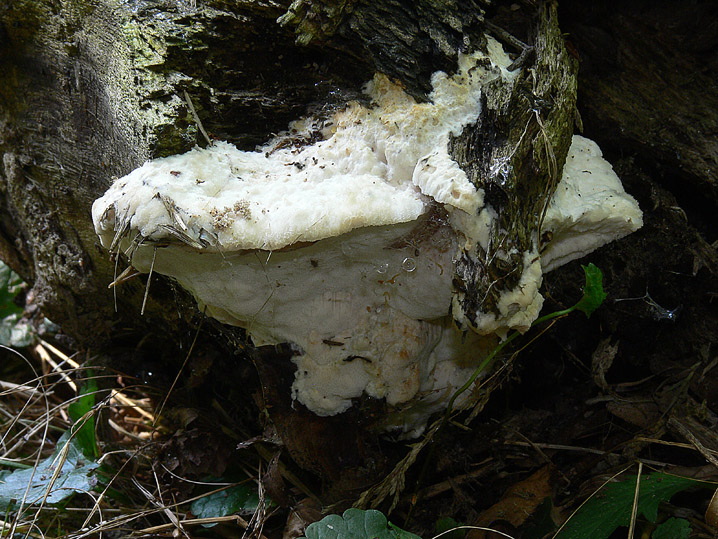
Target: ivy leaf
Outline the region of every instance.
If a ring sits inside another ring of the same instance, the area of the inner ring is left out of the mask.
[[[0,261],[0,319],[1,319],[13,314],[21,314],[23,310],[12,302],[15,297],[19,292],[22,282],[18,275],[13,272],[7,265]]]
[[[246,482],[203,497],[198,499],[191,504],[191,512],[199,518],[208,518],[221,517],[237,513],[243,515],[251,514],[255,512],[259,503],[259,497],[256,489]],[[215,523],[203,525],[205,527],[213,527]],[[210,478],[210,480],[216,480],[216,478]]]
[[[573,308],[584,312],[588,318],[601,304],[607,296],[603,288],[603,275],[600,269],[592,263],[587,266],[582,266],[585,274],[585,285],[583,289],[583,296],[579,302]]]
[[[32,326],[22,319],[23,309],[14,304],[14,299],[21,290],[23,283],[19,276],[12,271],[7,265],[0,261],[0,344],[7,346],[20,347],[27,346],[32,343],[34,336]]]
[[[34,341],[34,332],[32,326],[25,320],[23,320],[20,314],[14,313],[0,319],[0,344],[18,348],[29,346]]]
[[[327,516],[320,521],[309,525],[306,530],[306,537],[301,539],[420,539],[418,536],[405,531],[388,522],[386,518],[379,510],[363,510],[352,508],[344,512],[342,516],[336,514]]]
[[[91,474],[99,465],[95,462],[91,461],[84,457],[82,450],[74,438],[70,439],[69,431],[64,433],[56,445],[55,453],[38,465],[36,470],[31,468],[13,471],[9,473],[3,472],[0,476],[0,509],[15,508],[28,490],[24,505],[35,505],[40,504],[44,498],[46,503],[52,505],[60,503],[77,492],[84,492],[91,491],[98,482]],[[66,450],[64,463],[60,457]]]
[[[629,526],[636,487],[636,475],[631,475],[621,481],[607,484],[599,493],[586,501],[559,532],[555,539],[606,539],[620,526]],[[641,476],[638,505],[638,513],[653,523],[657,520],[660,503],[668,501],[678,492],[697,486],[706,487],[707,483],[692,479],[660,473]],[[669,537],[682,537],[678,535]]]
[[[652,535],[652,539],[689,539],[691,532],[690,522],[685,519],[672,517],[656,527],[656,528]]]

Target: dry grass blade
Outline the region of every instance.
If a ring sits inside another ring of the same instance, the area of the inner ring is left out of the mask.
[[[388,513],[391,513],[399,501],[399,498],[405,487],[405,477],[408,470],[414,463],[423,449],[433,440],[434,436],[444,422],[442,418],[435,421],[421,440],[411,445],[411,449],[407,455],[402,458],[393,469],[381,482],[362,493],[354,506],[359,508],[379,506],[388,496],[393,496],[392,503]]]
[[[114,288],[121,284],[122,284],[141,274],[142,273],[138,271],[132,266],[128,266],[119,276],[115,277],[113,281],[108,285],[108,288]]]
[[[173,513],[171,509],[160,501],[142,485],[136,478],[132,478],[132,482],[136,487],[147,499],[152,505],[164,512],[167,517],[170,521],[172,528],[186,537],[189,537],[181,525],[178,517]]]
[[[169,197],[158,193],[159,196],[168,214],[172,220],[175,226],[179,228],[183,233],[188,233],[188,228],[186,224],[182,218],[178,209],[173,200]]]
[[[40,357],[43,362],[48,364],[53,372],[57,372],[73,391],[76,393],[78,389],[75,383],[60,365],[52,359],[49,353],[42,344],[37,344],[32,350]]]
[[[47,424],[53,422],[58,423],[52,427],[58,431],[64,431],[68,426],[68,419],[66,411],[67,406],[81,398],[81,396],[77,396],[61,402],[48,410],[42,410],[42,414],[39,414],[37,408],[28,407],[22,408],[21,413],[14,416],[14,422],[23,424],[23,428],[9,437],[4,437],[0,441],[0,445],[10,443],[14,441],[15,445],[5,451],[7,454],[19,451],[26,445],[32,443],[33,438],[41,431],[45,431]],[[53,394],[49,390],[44,394],[49,397]],[[58,382],[48,386],[48,388],[54,387]],[[6,435],[10,430],[6,429]]]
[[[151,280],[155,263],[157,251],[157,246],[155,246],[153,250],[153,255],[149,273],[147,278],[145,291],[141,308],[140,314],[144,315],[145,308],[149,292]]]
[[[151,437],[152,433],[141,433],[147,435],[143,436],[130,431],[121,426],[111,419],[108,418],[107,422],[110,427],[120,434],[129,438],[142,442],[144,442]]]
[[[491,457],[485,461],[481,463],[479,468],[471,472],[456,476],[450,478],[425,488],[418,493],[417,498],[423,500],[427,500],[440,495],[455,488],[456,486],[468,481],[472,481],[495,473],[498,467],[496,462]]]
[[[98,533],[105,531],[115,530],[137,520],[173,509],[175,510],[181,505],[189,504],[204,497],[220,492],[229,488],[236,484],[231,484],[206,493],[193,497],[182,502],[159,506],[155,508],[136,511],[128,514],[124,514],[91,527],[88,524],[92,514],[88,517],[81,529],[77,533],[68,535],[66,539],[83,539],[86,537],[96,537]],[[171,522],[165,524],[139,529],[126,536],[138,536],[175,529],[175,524]],[[191,524],[201,519],[178,519],[178,524],[184,525],[187,520]],[[237,522],[244,527],[250,525],[243,519],[237,516]],[[128,459],[125,463],[129,463],[133,459]],[[259,539],[267,539],[264,535]]]
[[[33,357],[21,360],[28,365],[18,378],[0,381],[0,463],[4,469],[27,469],[37,480],[21,483],[26,495],[18,495],[17,507],[0,521],[0,538],[20,533],[26,537],[61,536],[65,539],[81,539],[100,536],[111,531],[126,537],[139,533],[166,533],[189,537],[183,527],[220,522],[234,522],[255,537],[263,537],[262,528],[267,514],[260,510],[249,523],[240,516],[203,519],[188,519],[184,510],[194,501],[212,493],[177,502],[167,498],[165,479],[153,474],[156,455],[154,440],[159,432],[153,427],[159,420],[142,386],[114,387],[73,425],[68,410],[70,405],[88,394],[79,390],[83,376],[80,364],[50,344],[42,341],[33,348]],[[90,496],[77,496],[61,510],[47,503],[62,481],[62,464],[73,459],[69,444],[55,447],[52,439],[71,428],[76,432],[83,422],[92,420],[102,410],[107,411],[102,424],[109,426],[109,439],[101,440],[102,457],[96,463],[102,466],[95,477],[101,482],[101,492],[75,490]],[[46,461],[52,449],[56,456],[51,472],[44,471]],[[166,525],[153,520],[160,514],[168,520]],[[48,374],[38,374],[37,365],[43,365]],[[146,499],[155,507],[141,507]],[[187,354],[186,364],[192,354],[193,344]],[[114,373],[109,378],[124,383]],[[14,350],[9,350],[18,358],[23,357]],[[40,472],[48,476],[40,481]],[[223,488],[229,488],[237,483],[229,483]],[[181,375],[181,369],[175,380],[175,385]],[[67,397],[69,391],[75,392],[74,396]],[[257,474],[247,471],[254,479]],[[93,374],[94,379],[103,378]]]
[[[90,521],[96,512],[99,512],[99,504],[105,497],[107,493],[117,478],[121,475],[124,470],[134,459],[138,455],[141,448],[131,452],[130,458],[126,459],[119,469],[107,483],[104,489],[100,494],[85,520],[82,526],[82,529],[86,529],[89,525]],[[106,453],[99,461],[101,463],[110,455]],[[141,515],[136,517],[141,519]]]
[[[668,419],[668,425],[676,429],[691,445],[694,448],[709,462],[718,469],[718,459],[715,455],[716,452],[711,450],[703,445],[687,426],[674,417]]]
[[[66,461],[68,462],[73,433],[64,445],[57,447],[48,437],[48,432],[67,432],[71,427],[68,407],[88,394],[79,394],[62,400],[59,395],[70,389],[75,390],[83,378],[79,364],[53,346],[41,341],[34,349],[36,361],[49,366],[49,374],[42,376],[36,374],[33,380],[20,383],[6,383],[4,393],[8,398],[0,400],[0,412],[11,420],[0,423],[2,443],[0,443],[2,464],[16,468],[29,468],[32,473],[24,494],[13,511],[12,523],[6,518],[2,537],[23,531],[28,536],[43,537],[48,530],[64,526],[61,522],[74,521],[74,517],[67,517],[68,513],[99,511],[100,520],[104,520],[103,509],[100,505],[103,496],[80,488],[74,492],[87,494],[94,502],[94,508],[76,507],[64,507],[61,515],[55,507],[46,505],[48,498],[57,486]],[[47,478],[41,477],[35,481],[36,474],[40,474],[39,465],[47,457],[49,449],[54,449],[56,455],[51,467],[53,471]],[[99,409],[107,406],[109,398],[85,413],[76,423],[72,432],[77,433],[84,423],[92,420]],[[14,356],[22,358],[32,372],[37,373],[31,362],[13,350]],[[68,528],[76,530],[81,527],[70,523]],[[37,484],[42,484],[42,494],[37,491]],[[53,392],[59,386],[63,386],[63,391]],[[30,460],[33,466],[25,465]],[[51,355],[57,357],[60,361],[53,359]]]
[[[198,339],[204,318],[202,319],[196,330],[194,338],[186,357],[182,365],[178,371],[172,384],[166,394],[155,415],[155,421],[152,426],[156,426],[158,420],[161,416],[163,410],[170,396],[191,356]]]
[[[114,518],[102,521],[93,527],[86,524],[78,531],[67,535],[62,539],[83,539],[87,537],[96,537],[103,532],[107,531],[116,530],[128,525],[133,522],[151,515],[157,513],[159,509],[153,509],[149,510],[142,510],[133,512],[129,514],[124,514]]]
[[[42,498],[33,519],[33,524],[35,524],[40,517],[40,515],[46,503],[47,498],[52,490],[55,484],[63,471],[65,462],[66,462],[72,439],[72,437],[66,441],[66,442],[53,462],[52,468],[53,466],[54,471],[48,483]],[[33,482],[29,482],[27,491],[28,493]],[[36,505],[37,501],[33,501],[32,504]]]
[[[115,252],[116,249],[119,250],[119,245],[122,239],[126,236],[129,231],[130,227],[130,220],[125,217],[120,220],[120,226],[116,230],[115,234],[109,248],[109,252]]]
[[[4,538],[9,536],[9,530],[13,525],[13,523],[2,519],[0,519],[0,537]],[[27,533],[31,528],[29,524],[21,524],[14,527],[16,533],[24,533],[28,535],[33,535],[28,533]]]
[[[638,511],[639,498],[640,492],[640,484],[643,466],[643,463],[639,462],[638,467],[638,472],[636,478],[636,485],[635,487],[633,503],[630,521],[628,533],[628,539],[632,539],[634,536],[635,530]]]
[[[34,387],[29,386],[25,384],[19,384],[0,380],[0,397],[3,397],[15,394],[17,395],[32,396],[36,397],[42,395],[43,392]]]
[[[615,451],[606,451],[588,447],[572,446],[561,444],[555,444],[526,441],[520,441],[511,440],[502,442],[506,445],[524,447],[530,447],[536,449],[545,449],[561,451],[578,452],[599,455],[620,455]],[[641,458],[637,461],[647,465],[661,467],[670,466],[672,463]],[[677,444],[670,442],[665,442],[666,445],[674,445],[680,447],[692,448],[692,446],[685,444]],[[635,441],[650,441],[650,439],[637,437]]]
[[[476,530],[480,531],[489,532],[508,539],[515,539],[515,537],[495,529],[486,527],[462,525],[463,526],[457,526],[451,529],[445,531],[433,537],[432,539],[438,539],[443,536],[451,533],[457,530]]]
[[[190,97],[186,90],[184,90],[184,97],[190,111],[196,123],[198,128],[209,145],[213,143],[212,142],[207,133],[197,113]]]
[[[80,369],[81,365],[76,361],[69,356],[68,356],[58,349],[49,343],[42,339],[38,340],[42,346],[51,352],[63,361],[70,365],[75,369]]]
[[[228,523],[234,522],[246,530],[249,526],[249,523],[238,515],[228,515],[230,516],[187,519],[179,520],[178,524],[184,527],[209,524]],[[160,525],[141,529],[136,532],[137,535],[146,534],[153,534],[170,531],[176,526],[172,523],[168,523]],[[260,539],[266,539],[266,536],[260,535]]]
[[[39,416],[41,418],[40,425],[37,430],[42,430],[42,434],[39,442],[39,446],[33,464],[33,477],[42,459],[42,452],[46,443],[50,420],[50,406],[47,394],[42,389],[42,377],[40,377],[30,361],[17,351],[0,344],[0,348],[20,358],[30,369],[33,373],[37,381],[36,392],[29,396],[21,409],[23,412],[29,408],[31,402],[42,400],[44,404]],[[7,535],[13,537],[21,524],[20,520],[25,514],[23,510],[31,487],[31,483],[29,481],[21,500],[19,502],[19,506],[16,512],[16,516],[10,525]],[[10,431],[19,421],[13,420],[3,434],[2,442],[3,446],[7,436]],[[12,449],[9,451],[4,451],[2,457],[12,457],[13,453]],[[34,528],[37,517],[37,513],[35,517],[29,525],[30,529]],[[16,416],[19,420],[20,415]]]
[[[120,391],[113,389],[111,392],[110,402],[117,400],[116,401],[122,406],[131,408],[143,417],[154,424],[156,419],[155,415],[148,411],[142,403],[136,400],[129,398]]]
[[[182,242],[196,249],[201,250],[203,247],[203,245],[187,234],[171,225],[164,224],[160,224],[159,227]]]
[[[257,481],[258,495],[258,502],[257,507],[250,520],[248,526],[243,534],[242,539],[249,537],[254,536],[266,539],[263,534],[264,523],[265,523],[267,517],[266,512],[266,499],[263,481],[259,480]],[[259,476],[260,478],[262,474],[260,463]]]

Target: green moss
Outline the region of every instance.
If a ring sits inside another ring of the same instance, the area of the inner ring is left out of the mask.
[[[8,35],[9,46],[3,46],[0,50],[3,55],[8,51],[15,49],[22,48],[30,44],[34,41],[36,35],[46,21],[48,21],[52,15],[50,8],[43,2],[39,2],[35,0],[17,0],[9,4],[7,11],[3,14],[4,28]]]
[[[190,41],[199,41],[191,37],[206,30],[199,17],[187,27],[182,14],[172,16],[158,17],[134,17],[125,19],[121,27],[122,37],[120,67],[125,73],[109,82],[119,84],[116,90],[117,94],[132,99],[136,108],[132,112],[136,125],[144,127],[142,145],[148,148],[149,157],[159,157],[184,152],[198,142],[198,133],[193,120],[187,121],[188,111],[183,96],[184,89],[196,84],[192,78],[178,70],[168,62],[171,46],[187,47]],[[177,36],[184,36],[186,41]]]
[[[320,1],[294,0],[285,14],[278,18],[277,22],[283,26],[295,26],[296,42],[300,45],[307,45],[313,41],[325,41],[334,34],[347,15],[352,12],[352,7],[356,0]]]

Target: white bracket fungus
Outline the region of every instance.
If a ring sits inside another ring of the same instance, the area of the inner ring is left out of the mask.
[[[482,88],[493,80],[510,85],[516,75],[506,70],[511,61],[497,42],[488,37],[487,51],[461,56],[457,74],[435,73],[429,102],[419,103],[381,74],[365,87],[373,106],[352,103],[323,123],[309,118],[293,123],[290,131],[254,152],[244,152],[225,142],[149,162],[117,181],[93,206],[94,226],[105,248],[125,252],[136,270],[168,275],[193,294],[206,313],[223,322],[245,328],[256,345],[292,343],[296,348],[293,396],[319,416],[345,412],[362,393],[385,399],[390,406],[414,408],[397,427],[416,433],[430,412],[440,408],[505,332],[512,328],[527,328],[538,314],[542,301],[539,291],[542,273],[641,227],[641,213],[593,142],[575,136],[562,179],[546,215],[544,228],[552,231],[554,240],[541,259],[535,251],[524,253],[524,272],[516,288],[503,294],[496,313],[482,313],[477,334],[462,335],[449,315],[456,293],[451,279],[458,249],[472,242],[486,242],[494,212],[447,151],[449,134],[457,135],[480,116]]]
[[[595,142],[580,136],[574,136],[563,170],[562,178],[551,199],[543,224],[543,230],[552,232],[552,240],[540,258],[544,273],[583,256],[603,245],[633,232],[642,226],[642,214],[635,200],[625,192],[619,179],[608,162],[602,158],[602,152]]]

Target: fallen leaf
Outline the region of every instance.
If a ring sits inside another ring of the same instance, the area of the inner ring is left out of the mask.
[[[526,479],[510,487],[500,501],[483,512],[472,525],[479,527],[491,527],[492,523],[499,521],[507,522],[516,527],[521,526],[528,518],[532,516],[541,503],[547,498],[552,497],[555,471],[553,465],[546,465]],[[487,537],[487,532],[480,530],[471,530],[467,535],[467,539],[483,539]]]

